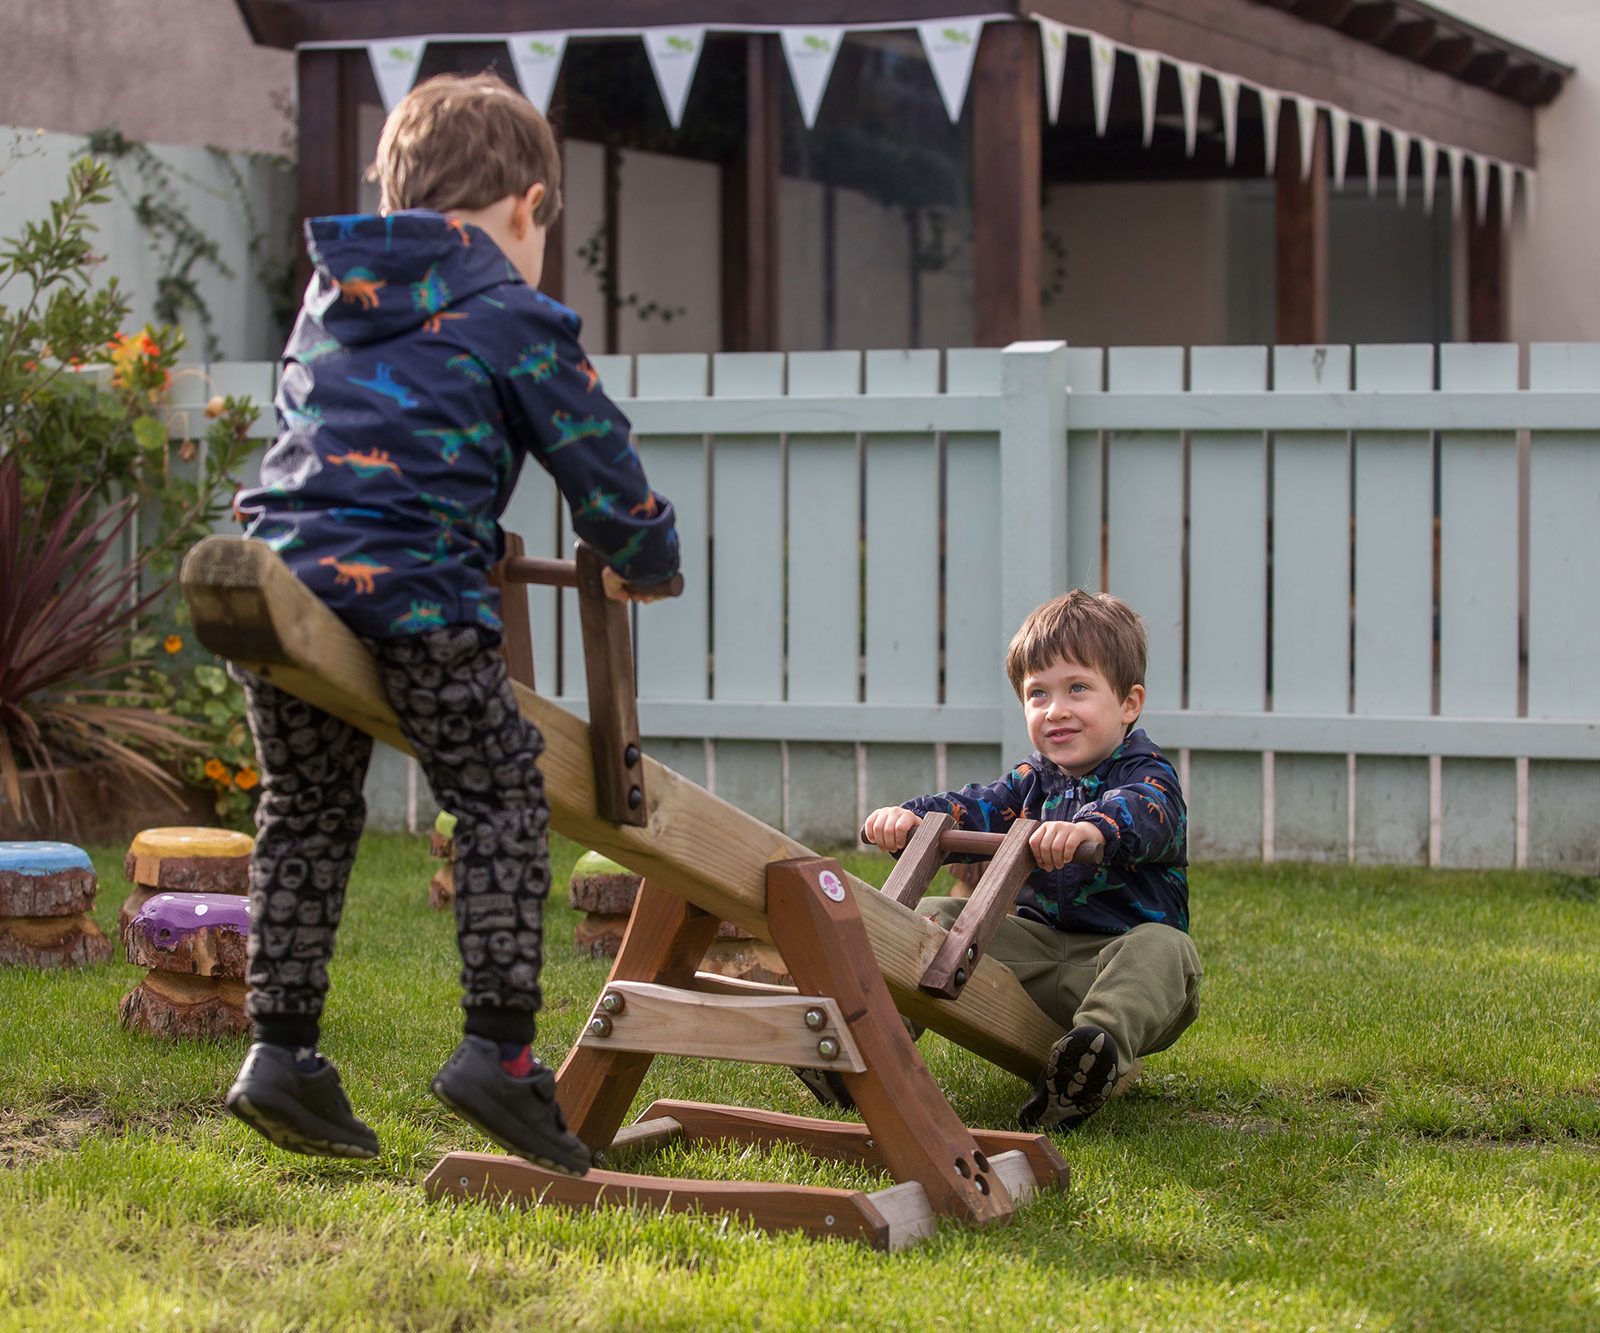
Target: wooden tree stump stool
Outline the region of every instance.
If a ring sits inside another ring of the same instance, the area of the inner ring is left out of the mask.
[[[0,842],[0,964],[44,968],[73,967],[106,962],[111,958],[112,946],[88,915],[96,897],[97,878],[86,852],[67,843],[41,841],[37,842]]]
[[[135,886],[123,904],[119,918],[119,930],[124,936],[137,912],[160,891],[248,894],[249,863],[254,841],[249,835],[231,830],[202,827],[169,827],[144,830],[133,839],[124,861],[125,878]]]
[[[246,958],[249,930],[248,902],[238,895],[215,893],[159,893],[146,902],[131,922],[125,935],[129,962],[151,969],[145,980],[120,1002],[119,1019],[126,1028],[151,1035],[175,1038],[212,1037],[248,1032],[250,1026],[244,1011]]]
[[[642,877],[592,850],[578,860],[568,885],[571,905],[584,914],[574,929],[574,944],[579,954],[591,957],[616,957],[636,902]],[[741,980],[778,985],[794,984],[779,950],[727,921],[721,921],[700,965],[701,970]]]
[[[453,872],[455,850],[453,834],[457,823],[457,817],[442,810],[436,818],[430,838],[430,856],[443,862],[431,878],[429,885],[429,906],[435,910],[442,910],[454,903],[455,893]]]

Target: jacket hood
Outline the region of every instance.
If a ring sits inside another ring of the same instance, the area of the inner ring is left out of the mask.
[[[385,215],[348,215],[313,218],[305,224],[307,247],[316,272],[305,304],[327,332],[345,346],[367,344],[403,334],[427,324],[460,317],[457,307],[499,285],[524,281],[494,242],[483,230],[437,212],[413,211]]]

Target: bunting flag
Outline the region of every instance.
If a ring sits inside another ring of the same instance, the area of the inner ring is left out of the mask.
[[[1476,202],[1476,216],[1479,226],[1484,225],[1487,219],[1487,209],[1489,194],[1489,163],[1487,158],[1480,154],[1472,154]]]
[[[1499,179],[1499,193],[1500,213],[1502,228],[1509,231],[1514,217],[1516,174],[1516,170],[1508,163],[1502,161],[1495,164]]]
[[[1328,106],[1333,174],[1336,190],[1343,190],[1347,174],[1351,121],[1349,113],[1338,107]]]
[[[1258,95],[1260,99],[1265,153],[1265,169],[1268,176],[1275,174],[1276,150],[1282,95],[1274,89],[1258,88]]]
[[[1411,138],[1409,133],[1395,128],[1391,133],[1394,152],[1397,195],[1397,201],[1402,208],[1406,204],[1408,189],[1409,157]]]
[[[838,26],[822,27],[786,27],[779,33],[806,129],[813,128],[846,29]]]
[[[1365,162],[1368,185],[1369,198],[1376,198],[1381,144],[1382,126],[1380,122],[1368,120],[1362,122],[1365,156]]]
[[[1522,179],[1525,221],[1530,227],[1534,224],[1537,214],[1537,174],[1529,169],[1519,169]]]
[[[1177,62],[1184,126],[1186,153],[1192,157],[1196,150],[1199,98],[1202,79],[1200,66],[1185,62]]]
[[[1459,218],[1463,201],[1463,176],[1464,154],[1462,149],[1447,146],[1446,151],[1448,171],[1451,186],[1453,219]]]
[[[411,88],[428,42],[424,37],[372,41],[365,44],[386,114],[392,110]]]
[[[1425,212],[1431,214],[1434,202],[1439,148],[1436,143],[1423,136],[1419,140],[1423,173],[1423,197]]]
[[[1152,145],[1161,65],[1161,58],[1157,52],[1136,49],[1134,53],[1140,88],[1143,125],[1143,143],[1146,148]]]
[[[704,42],[705,27],[645,28],[642,33],[646,49],[671,125],[675,128],[679,127]]]
[[[1318,108],[1316,103],[1307,98],[1295,95],[1294,99],[1297,118],[1300,172],[1302,181],[1310,179],[1314,163],[1315,139],[1317,126]]]
[[[1235,162],[1237,142],[1237,112],[1241,81],[1235,76],[1218,73],[1217,78],[1223,123],[1226,161],[1231,167]]]
[[[1054,124],[1058,121],[1064,83],[1068,41],[1068,30],[1064,24],[1036,15],[1035,18],[1041,28],[1041,53],[1049,123]]]
[[[953,18],[916,24],[930,66],[952,123],[959,122],[985,18]]]
[[[521,89],[530,102],[544,115],[548,112],[568,37],[567,32],[529,32],[508,36],[507,43]]]
[[[1096,132],[1103,137],[1107,128],[1117,48],[1107,39],[1095,34],[1090,34],[1091,54],[1091,75]]]

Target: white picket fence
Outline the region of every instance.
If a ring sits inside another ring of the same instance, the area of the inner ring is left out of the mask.
[[[688,588],[682,598],[636,611],[641,717],[649,752],[739,805],[815,844],[846,842],[869,807],[999,774],[1026,751],[1025,735],[1001,665],[1006,641],[1027,610],[1070,585],[1110,589],[1143,614],[1151,637],[1146,729],[1179,760],[1191,806],[1194,856],[1600,869],[1600,605],[1600,345],[1533,346],[1521,389],[1518,348],[1498,345],[1083,349],[1021,343],[1009,349],[596,357],[606,387],[632,417],[649,477],[677,505]],[[583,681],[573,598],[541,588],[531,593],[539,688],[581,712]],[[549,478],[529,466],[504,522],[536,553],[567,553],[571,534]],[[270,366],[227,367],[233,385],[268,382]]]

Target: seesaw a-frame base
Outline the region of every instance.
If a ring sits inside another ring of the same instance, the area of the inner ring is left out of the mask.
[[[1033,1079],[1061,1032],[1029,999],[1008,969],[980,955],[955,998],[938,998],[921,987],[948,934],[888,896],[816,859],[800,844],[644,756],[633,764],[646,800],[636,823],[617,822],[601,814],[591,731],[582,720],[519,684],[517,702],[546,738],[543,771],[555,829],[644,875],[651,891],[640,900],[679,905],[682,922],[648,921],[637,911],[614,983],[671,988],[669,1030],[691,1030],[705,1020],[687,989],[717,917],[779,945],[805,996],[787,997],[801,1019],[822,1000],[837,1005],[839,1033],[854,1042],[862,1068],[842,1071],[868,1124],[862,1133],[827,1122],[747,1112],[651,1109],[622,1139],[651,1136],[650,1120],[676,1119],[685,1135],[760,1142],[795,1136],[824,1154],[881,1163],[904,1185],[855,1205],[856,1233],[893,1244],[884,1208],[905,1213],[901,1234],[926,1224],[921,1208],[900,1206],[919,1184],[932,1214],[986,1222],[1006,1215],[1029,1182],[1060,1182],[1065,1172],[1047,1141],[1035,1136],[975,1136],[960,1125],[906,1037],[894,1009],[1026,1079]],[[206,647],[398,748],[405,748],[369,652],[262,542],[212,537],[192,549],[181,575],[198,637]],[[604,1046],[586,1035],[561,1074],[561,1098],[590,1147],[609,1147],[653,1053],[672,1050],[667,1032],[641,1051]],[[592,1185],[660,1206],[659,1190],[699,1185],[691,1207],[720,1208],[715,1185],[596,1174],[577,1182],[553,1176],[535,1186],[521,1164],[498,1159],[493,1182],[471,1156],[451,1155],[429,1179],[434,1192],[511,1191],[514,1178],[548,1202]],[[726,1197],[785,1194],[795,1207],[833,1194],[746,1183]],[[749,1042],[717,1053],[765,1060],[788,1047]],[[820,893],[820,865],[838,880],[840,897]],[[647,1008],[646,999],[623,992],[624,1012]],[[926,1108],[891,1134],[911,1104]],[[633,1025],[602,1009],[614,1032]],[[1024,1150],[1027,1172],[1005,1154]],[[733,1202],[733,1210],[755,1217],[754,1205]],[[766,1213],[763,1225],[782,1226],[781,1214]]]

